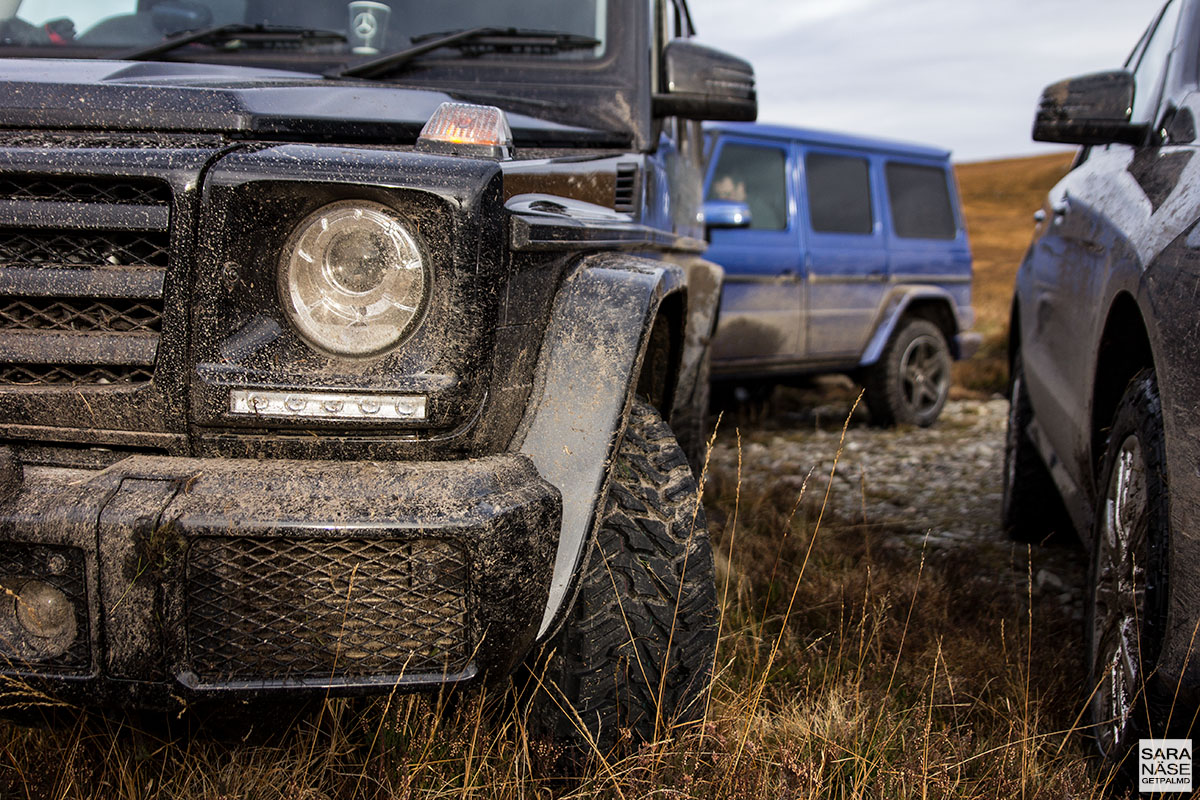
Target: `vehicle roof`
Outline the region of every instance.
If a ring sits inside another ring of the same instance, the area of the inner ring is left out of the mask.
[[[757,138],[784,141],[796,140],[815,144],[842,147],[945,160],[949,159],[951,152],[947,149],[879,138],[797,127],[760,123],[730,123],[705,124],[705,131],[743,135]]]

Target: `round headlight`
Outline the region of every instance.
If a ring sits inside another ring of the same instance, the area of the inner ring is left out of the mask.
[[[326,205],[303,220],[292,235],[283,251],[279,280],[283,304],[299,333],[315,348],[343,356],[369,356],[383,351],[399,342],[410,329],[425,300],[428,284],[424,262],[415,240],[390,209],[374,203],[349,201]]]
[[[76,637],[75,609],[68,597],[60,590],[42,581],[32,580],[26,582],[16,594],[16,617],[26,632],[38,640],[31,643],[47,657],[59,655],[67,650]]]

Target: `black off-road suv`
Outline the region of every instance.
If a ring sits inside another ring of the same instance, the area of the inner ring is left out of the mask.
[[[644,737],[699,712],[716,642],[712,558],[695,480],[676,433],[695,454],[706,386],[705,364],[722,273],[701,258],[699,119],[749,119],[756,115],[752,72],[746,63],[695,44],[683,0],[355,0],[100,0],[69,19],[52,0],[26,0],[0,27],[0,663],[11,710],[30,688],[78,703],[157,708],[220,701],[431,688],[503,676],[545,652],[542,709],[574,708],[548,724],[612,742],[620,725]]]
[[[1003,509],[1004,523],[1017,537],[1037,541],[1056,529],[1073,528],[1089,550],[1090,574],[1086,624],[1089,664],[1086,692],[1091,728],[1101,753],[1133,771],[1139,739],[1191,737],[1200,697],[1200,442],[1197,432],[1197,401],[1200,396],[1200,342],[1196,307],[1200,289],[1200,137],[1200,0],[1166,1],[1121,69],[1064,80],[1045,89],[1034,123],[1034,139],[1082,145],[1070,172],[1049,194],[1030,247],[1017,273],[1010,332],[1011,400],[1005,462]],[[1182,791],[1177,784],[1147,782],[1144,790]]]

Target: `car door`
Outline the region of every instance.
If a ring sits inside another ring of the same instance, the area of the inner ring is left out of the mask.
[[[884,226],[881,221],[877,159],[861,152],[822,146],[803,146],[801,153],[806,208],[802,214],[807,244],[805,271],[806,297],[807,358],[817,363],[850,359],[856,360],[866,343],[883,297],[887,290],[888,272]]]
[[[711,230],[707,258],[721,265],[726,273],[717,332],[713,344],[713,359],[719,371],[729,371],[735,363],[767,366],[795,361],[803,351],[801,257],[801,243],[794,201],[795,177],[788,141],[762,141],[744,137],[722,136],[717,142],[706,185],[706,200],[729,200],[746,203],[751,211],[749,227]]]
[[[1027,261],[1029,307],[1022,309],[1021,335],[1025,343],[1022,354],[1028,392],[1037,411],[1038,428],[1034,437],[1045,437],[1041,444],[1059,459],[1069,461],[1072,481],[1082,486],[1084,453],[1080,452],[1080,431],[1087,429],[1084,391],[1091,387],[1091,360],[1080,352],[1080,344],[1088,340],[1100,305],[1105,255],[1100,243],[1106,238],[1105,230],[1119,222],[1108,218],[1096,204],[1095,189],[1111,182],[1115,165],[1112,152],[1102,151],[1078,167],[1052,190],[1041,218],[1039,235],[1030,249]]]
[[[1036,411],[1037,424],[1034,436],[1054,471],[1061,460],[1072,484],[1067,491],[1090,493],[1092,459],[1089,425],[1079,421],[1090,419],[1094,378],[1094,355],[1108,309],[1106,303],[1112,274],[1128,267],[1140,271],[1183,227],[1169,200],[1180,180],[1180,159],[1191,160],[1193,148],[1167,144],[1141,147],[1112,144],[1090,149],[1070,173],[1052,190],[1027,259],[1025,306],[1021,308],[1022,355],[1029,395]],[[1159,118],[1159,99],[1182,2],[1172,0],[1131,57],[1136,83],[1133,121],[1154,122]]]

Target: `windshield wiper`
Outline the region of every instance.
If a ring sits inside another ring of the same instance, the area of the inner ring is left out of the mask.
[[[397,70],[414,59],[438,49],[452,47],[468,52],[521,52],[551,53],[574,49],[586,49],[602,44],[597,38],[569,33],[511,28],[480,27],[453,32],[425,34],[414,38],[412,47],[361,63],[327,73],[327,77],[355,77],[374,78]]]
[[[200,43],[214,46],[238,40],[257,43],[282,44],[294,43],[301,44],[330,41],[346,42],[346,35],[336,31],[262,24],[226,24],[183,33],[152,46],[137,49],[115,56],[122,60],[148,60],[192,43]]]

